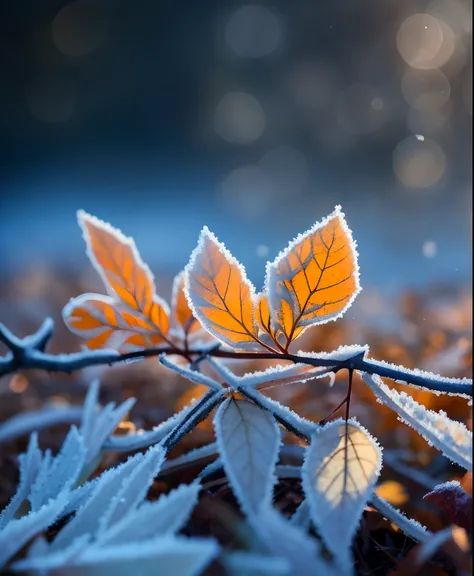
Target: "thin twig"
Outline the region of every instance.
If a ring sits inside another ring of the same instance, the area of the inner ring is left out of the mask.
[[[320,367],[332,367],[334,372],[344,369],[357,370],[395,380],[438,393],[446,393],[472,397],[472,379],[445,378],[435,375],[393,366],[366,358],[359,353],[349,358],[341,360],[324,357],[310,357],[287,353],[269,352],[239,352],[217,348],[185,350],[172,346],[145,349],[121,354],[112,350],[97,350],[55,355],[44,352],[44,348],[53,331],[53,322],[48,318],[35,334],[21,339],[12,334],[6,327],[0,324],[0,341],[4,343],[9,351],[6,356],[0,358],[0,377],[21,370],[38,369],[53,372],[70,373],[90,366],[105,365],[113,365],[131,360],[157,356],[163,354],[171,354],[201,359],[205,355],[216,357],[249,360],[264,360],[269,359],[279,361],[283,360]]]

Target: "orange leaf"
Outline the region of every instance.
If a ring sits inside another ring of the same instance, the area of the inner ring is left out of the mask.
[[[247,278],[244,269],[232,256],[210,231],[205,227],[201,233],[198,245],[192,254],[190,261],[185,270],[187,276],[186,289],[189,303],[194,315],[213,336],[222,342],[234,348],[254,348],[259,346],[256,327],[254,321],[255,290]]]
[[[256,302],[254,312],[255,320],[258,330],[259,338],[263,341],[268,341],[271,345],[271,341],[276,342],[279,331],[275,332],[271,320],[271,314],[268,301],[268,297],[263,293],[259,293],[256,297]],[[270,341],[268,340],[268,336],[270,337]]]
[[[87,254],[102,278],[107,289],[111,296],[116,296],[123,302],[132,308],[141,312],[147,317],[150,313],[153,303],[155,288],[152,274],[140,257],[133,240],[125,236],[117,229],[95,217],[81,210],[78,213],[78,219],[87,244]]]
[[[86,345],[91,348],[101,347],[134,349],[154,346],[165,341],[169,326],[169,313],[167,304],[155,294],[155,288],[152,274],[141,259],[132,239],[126,237],[117,229],[83,211],[78,211],[78,217],[87,245],[87,254],[103,280],[109,296],[87,294],[72,300],[63,310],[63,319],[73,332],[87,339]]]
[[[71,300],[63,309],[64,320],[71,331],[86,339],[86,346],[91,349],[104,348],[112,348],[124,351],[132,349],[139,349],[158,345],[164,341],[163,335],[151,319],[130,313],[125,305],[119,304],[109,297],[96,294],[86,294]],[[153,302],[150,314],[167,332],[168,326],[168,319],[158,302]]]
[[[172,292],[172,300],[173,322],[182,328],[185,334],[189,334],[198,331],[201,327],[194,317],[187,300],[185,292],[185,272],[181,272],[174,278]]]
[[[286,345],[296,338],[310,325],[325,323],[338,318],[347,310],[360,290],[358,274],[357,254],[351,234],[339,206],[335,211],[320,223],[315,224],[310,230],[296,238],[267,268],[266,282],[274,330],[281,330],[286,339]]]

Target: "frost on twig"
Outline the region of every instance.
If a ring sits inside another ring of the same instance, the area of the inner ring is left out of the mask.
[[[361,374],[363,380],[371,389],[380,403],[386,405],[398,414],[400,420],[413,428],[432,445],[439,450],[448,458],[468,470],[472,470],[472,433],[463,423],[450,419],[444,411],[436,412],[428,409],[418,403],[410,396],[404,392],[400,392],[385,385],[379,377],[366,374]]]

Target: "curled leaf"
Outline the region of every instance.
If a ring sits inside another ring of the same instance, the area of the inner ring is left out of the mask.
[[[78,218],[87,246],[87,254],[103,281],[109,296],[87,294],[71,300],[63,309],[64,321],[73,332],[86,339],[86,345],[92,349],[107,347],[123,350],[154,346],[164,341],[169,328],[169,312],[167,304],[155,294],[155,287],[152,274],[141,258],[132,239],[125,236],[110,225],[82,211],[78,211]]]

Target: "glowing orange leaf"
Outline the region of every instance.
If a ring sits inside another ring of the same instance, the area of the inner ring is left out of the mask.
[[[182,328],[185,334],[189,334],[198,331],[201,327],[194,317],[185,294],[185,275],[184,271],[177,275],[174,279],[172,293],[172,300],[173,322]]]
[[[283,333],[286,339],[286,345],[301,334],[306,327],[335,320],[343,314],[352,303],[359,290],[357,255],[351,233],[346,223],[339,206],[335,211],[320,223],[315,224],[310,230],[296,238],[267,268],[267,287],[273,327]]]
[[[169,326],[168,305],[156,295],[152,273],[140,257],[132,239],[126,237],[118,230],[106,223],[82,211],[78,211],[78,219],[86,241],[88,255],[104,282],[109,296],[86,294],[70,301],[63,311],[63,318],[71,330],[87,340],[86,345],[90,348],[108,347],[125,349],[150,347],[165,341]]]
[[[150,313],[150,318],[142,317],[130,313],[125,305],[119,304],[110,297],[93,294],[86,294],[70,301],[63,310],[63,315],[70,330],[86,339],[86,346],[91,349],[104,348],[104,347],[125,350],[132,348],[144,348],[154,346],[163,342],[163,335],[156,325],[160,325],[163,330],[168,331],[168,319],[160,305],[153,303]]]
[[[188,299],[194,314],[205,328],[217,339],[235,348],[241,348],[258,347],[257,338],[257,328],[254,322],[254,311],[255,293],[254,288],[247,278],[243,268],[208,229],[204,228],[201,234],[198,245],[193,253],[186,269],[187,279],[186,287]]]

